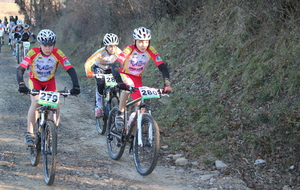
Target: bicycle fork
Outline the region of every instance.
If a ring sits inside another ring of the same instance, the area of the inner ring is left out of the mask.
[[[45,138],[47,137],[45,136],[49,136],[45,134],[48,132],[44,130],[43,139],[42,140],[41,146],[41,150],[43,154],[50,154],[51,156],[52,150],[47,150],[47,147],[48,143]],[[46,117],[48,117],[49,114],[45,114],[45,113],[42,111],[40,111],[40,118],[41,116],[40,123],[40,127],[41,125],[43,129],[45,129],[46,125],[45,118],[45,115],[47,116]],[[56,110],[52,110],[53,116],[53,120],[55,126],[56,124]],[[48,118],[46,118],[47,120]]]
[[[151,117],[151,108],[147,106],[140,106],[138,110],[137,126],[138,134],[138,145],[139,147],[143,147],[144,145],[143,146],[142,135],[142,121],[143,115],[150,115]],[[152,145],[152,123],[149,124],[148,135],[148,141],[150,144],[151,147]],[[141,113],[141,109],[142,107],[144,108],[146,107],[148,111],[148,113]]]

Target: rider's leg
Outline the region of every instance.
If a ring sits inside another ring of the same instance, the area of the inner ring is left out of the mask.
[[[37,112],[38,104],[37,105],[38,96],[31,96],[31,104],[28,112],[27,123],[27,132],[28,132],[32,134],[33,134],[34,130],[35,129],[33,129],[37,118],[36,117]]]
[[[102,104],[103,106],[102,99],[103,93],[105,84],[105,80],[104,79],[100,79],[96,78],[97,87],[96,90],[96,105],[97,107],[102,109]]]

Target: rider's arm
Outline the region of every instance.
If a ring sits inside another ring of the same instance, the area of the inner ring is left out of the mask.
[[[33,34],[30,36],[32,36],[34,41],[36,41],[36,37],[35,34],[31,33]]]
[[[17,68],[17,78],[18,84],[23,83],[24,83],[23,74],[24,76],[25,68],[20,66]]]
[[[121,62],[117,60],[112,64],[112,73],[117,83],[123,83],[123,81],[120,74],[119,70]]]
[[[87,59],[84,65],[85,71],[87,75],[90,72],[92,72],[92,67],[98,59],[99,60],[103,55],[101,53],[103,49],[104,48],[101,48],[99,49]]]
[[[163,79],[167,79],[165,78],[169,79],[170,78],[168,69],[166,64],[164,63],[163,63],[158,66],[158,67],[161,73],[162,73]]]
[[[73,85],[73,87],[78,87],[79,89],[79,84],[77,74],[74,68],[72,66],[71,68],[67,70],[67,72],[71,78]]]

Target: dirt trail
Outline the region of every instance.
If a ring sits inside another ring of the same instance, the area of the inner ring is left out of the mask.
[[[124,154],[119,161],[112,160],[108,155],[106,145],[105,136],[99,135],[96,130],[92,112],[93,104],[93,99],[88,98],[89,93],[82,89],[83,93],[77,97],[69,97],[62,101],[61,108],[61,124],[58,130],[58,161],[55,180],[53,186],[48,186],[44,183],[41,164],[36,167],[30,165],[28,150],[24,143],[24,137],[26,129],[26,117],[30,102],[29,96],[20,94],[17,90],[16,73],[17,63],[6,45],[0,55],[0,75],[2,80],[0,84],[0,100],[1,104],[0,111],[0,189],[16,189],[20,190],[35,189],[53,189],[57,190],[74,189],[153,189],[159,190],[176,189],[209,189],[213,190],[222,189],[247,189],[244,182],[238,179],[219,175],[219,171],[206,171],[196,168],[187,168],[175,166],[167,159],[168,153],[162,151],[158,164],[153,173],[148,176],[140,176],[134,167],[132,155],[128,155],[128,145]],[[60,89],[65,87],[70,88],[71,84],[70,80],[66,72],[59,66],[60,71],[57,80]]]

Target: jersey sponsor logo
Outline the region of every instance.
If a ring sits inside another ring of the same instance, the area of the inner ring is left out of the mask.
[[[50,75],[51,75],[51,71],[43,72],[41,71],[37,71],[37,73],[39,76],[46,77]]]
[[[157,63],[158,62],[162,61],[161,57],[159,56],[157,56],[156,59]]]
[[[64,62],[64,66],[70,66],[72,64],[68,61],[70,60],[65,60]]]
[[[37,69],[42,70],[52,70],[53,68],[53,66],[49,65],[44,65],[36,64]]]

